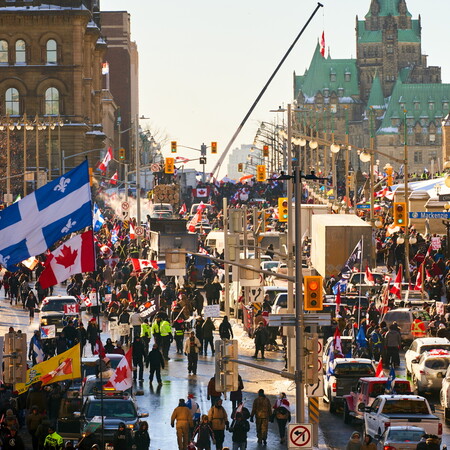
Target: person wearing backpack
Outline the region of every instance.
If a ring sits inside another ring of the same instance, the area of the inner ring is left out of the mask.
[[[229,430],[232,434],[233,450],[246,450],[247,446],[247,434],[250,429],[250,423],[246,420],[241,412],[237,412]]]
[[[279,431],[280,443],[284,443],[286,440],[286,427],[287,423],[291,420],[290,408],[290,404],[284,392],[282,392],[278,397],[273,406],[273,413],[271,419],[272,422],[275,418],[276,419]]]

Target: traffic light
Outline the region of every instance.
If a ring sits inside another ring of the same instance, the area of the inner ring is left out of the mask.
[[[238,367],[236,362],[229,361],[229,359],[238,359],[238,340],[217,340],[215,343],[215,389],[219,392],[229,392],[238,390]]]
[[[211,142],[211,153],[213,154],[217,154],[217,142]]]
[[[91,187],[93,184],[93,168],[91,167],[88,168],[89,172],[89,183]]]
[[[289,211],[288,204],[288,198],[278,198],[278,221],[281,222],[287,222],[288,218]]]
[[[264,145],[263,148],[263,157],[269,157],[269,147],[268,145]]]
[[[406,203],[404,202],[394,202],[393,207],[393,211],[394,225],[397,226],[406,226],[407,224],[407,216],[406,218],[407,212]]]
[[[176,153],[177,151],[177,142],[175,141],[171,141],[171,151],[172,153]]]
[[[306,344],[305,347],[305,371],[304,371],[307,384],[314,384],[318,383],[319,372],[318,367],[318,333],[310,333],[305,335]]]
[[[238,172],[243,172],[243,163],[238,163]]]
[[[387,181],[387,186],[389,186],[389,187],[393,185],[393,168],[391,167],[386,167]]]
[[[309,311],[319,311],[323,309],[323,280],[322,276],[304,276],[304,310]]]
[[[174,158],[168,157],[166,158],[165,159],[165,173],[168,174],[174,174]]]
[[[5,348],[4,357],[4,369],[3,380],[5,384],[25,383],[27,374],[27,338],[25,333],[17,333],[14,332],[10,333],[5,334],[4,350]]]
[[[266,166],[264,165],[257,165],[257,171],[256,176],[257,182],[265,182],[267,177],[266,174]]]
[[[124,148],[120,148],[119,151],[119,158],[120,160],[124,160],[125,158],[125,150]]]

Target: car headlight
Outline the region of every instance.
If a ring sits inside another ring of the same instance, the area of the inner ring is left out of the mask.
[[[46,324],[47,326],[47,318],[46,320],[45,318],[41,320],[41,324],[45,326]]]
[[[134,429],[135,425],[133,424],[129,424],[126,426],[130,429]]]

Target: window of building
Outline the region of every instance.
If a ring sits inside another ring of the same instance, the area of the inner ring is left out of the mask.
[[[443,102],[443,108],[444,110],[448,110],[449,108],[449,102]]]
[[[351,73],[349,72],[345,72],[345,78],[344,78],[346,82],[350,82],[351,80]]]
[[[394,51],[393,45],[392,44],[388,44],[386,47],[387,51],[388,54],[392,54]]]
[[[56,88],[52,87],[46,90],[45,95],[45,114],[48,115],[59,115],[59,92]]]
[[[46,48],[46,53],[47,57],[46,60],[47,64],[56,64],[57,62],[57,44],[55,40],[51,39],[47,41]]]
[[[435,106],[434,102],[429,102],[429,109],[430,111],[434,111],[435,107]]]
[[[336,82],[336,73],[332,73],[334,72],[330,73],[330,82]]]
[[[338,95],[339,97],[343,97],[344,93],[344,89],[342,88],[338,88]]]
[[[421,151],[417,151],[415,152],[414,153],[414,163],[417,164],[422,164],[422,153]]]
[[[328,98],[329,96],[329,90],[328,88],[324,88],[323,93],[325,98]]]
[[[0,64],[8,64],[8,44],[6,40],[0,40]]]
[[[15,59],[16,64],[26,64],[26,46],[25,41],[21,40],[17,40],[15,45],[16,55],[16,61]]]
[[[436,140],[436,135],[434,134],[430,134],[429,137],[429,141],[431,142],[435,142]]]
[[[414,102],[414,107],[415,111],[419,111],[420,109],[420,102]]]
[[[13,115],[20,115],[19,93],[17,89],[13,88],[10,88],[6,90],[5,96],[5,100],[6,114]]]
[[[436,161],[437,159],[437,152],[435,151],[430,151],[428,154],[430,163],[432,160]]]

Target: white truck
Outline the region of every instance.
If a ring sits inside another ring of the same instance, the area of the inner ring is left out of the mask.
[[[427,434],[437,435],[441,439],[443,429],[442,424],[437,416],[434,415],[430,406],[426,398],[414,395],[379,395],[374,401],[371,406],[362,406],[364,413],[365,433],[373,438],[377,438],[382,435],[387,428],[391,426],[398,426],[402,425],[417,426],[423,428]]]

